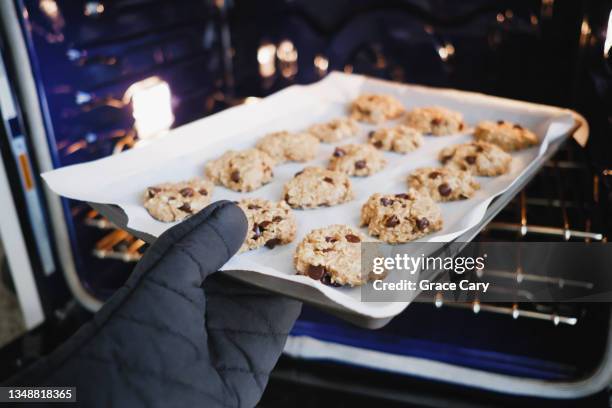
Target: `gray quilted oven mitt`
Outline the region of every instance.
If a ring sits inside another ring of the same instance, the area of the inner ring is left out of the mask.
[[[236,205],[226,200],[211,205],[196,215],[165,232],[146,253],[127,282],[90,321],[57,350],[11,380],[8,384],[20,386],[76,386],[79,406],[89,407],[252,407],[258,402],[267,383],[269,375],[281,353],[288,333],[301,309],[301,303],[241,284],[219,274],[213,274],[241,247],[247,228],[246,217]]]

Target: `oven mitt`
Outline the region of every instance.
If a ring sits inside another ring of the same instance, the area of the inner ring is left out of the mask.
[[[128,280],[92,319],[58,349],[9,381],[12,386],[76,386],[79,405],[89,407],[252,407],[259,401],[269,376],[281,353],[288,333],[301,310],[301,303],[242,284],[220,274],[213,274],[241,247],[247,228],[247,221],[241,210],[232,202],[222,201],[209,206],[196,215],[165,232],[148,250]]]

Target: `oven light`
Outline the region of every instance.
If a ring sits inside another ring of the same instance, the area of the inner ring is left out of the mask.
[[[250,96],[248,97],[246,97],[244,101],[244,104],[253,104],[258,102],[262,99],[260,97]]]
[[[586,46],[589,39],[592,31],[590,26],[586,18],[585,17],[582,21],[581,25],[580,36],[579,42],[582,47]]]
[[[97,17],[103,13],[105,9],[104,5],[100,2],[96,1],[89,1],[85,4],[84,9],[84,15],[88,17]]]
[[[39,4],[40,9],[50,20],[54,21],[60,18],[60,13],[59,8],[55,0],[41,0]]]
[[[277,58],[282,62],[288,62],[286,63],[296,62],[298,58],[298,54],[296,49],[293,43],[289,40],[285,40],[280,43],[276,52]]]
[[[124,101],[126,104],[131,101],[136,130],[139,138],[142,139],[150,138],[163,133],[169,129],[174,121],[174,116],[172,110],[172,96],[169,84],[158,77],[151,77],[142,81],[136,82],[128,88],[124,96]]]
[[[329,62],[327,58],[324,56],[320,54],[319,54],[315,56],[314,61],[314,65],[321,76],[325,75],[327,71],[329,66]]]
[[[259,71],[261,76],[265,78],[270,77],[274,75],[276,71],[275,59],[276,51],[276,46],[273,44],[264,44],[259,47],[257,54],[257,58],[259,65]]]
[[[48,33],[46,37],[48,42],[54,43],[63,41],[63,36],[61,32],[63,29],[65,24],[63,16],[57,3],[55,0],[39,0],[39,8],[42,13],[47,17],[51,24],[52,28],[52,33]]]
[[[298,67],[297,62],[298,58],[298,54],[297,50],[294,45],[290,40],[283,40],[278,46],[276,53],[278,59],[280,64],[281,73],[284,78],[290,78],[296,75],[298,71]]]
[[[453,56],[455,52],[455,49],[453,45],[447,42],[444,46],[440,46],[438,49],[438,53],[442,61],[446,62],[449,58]]]
[[[610,50],[612,47],[612,9],[609,16],[609,18],[607,28],[606,37],[604,45],[604,57],[607,58],[609,57]]]

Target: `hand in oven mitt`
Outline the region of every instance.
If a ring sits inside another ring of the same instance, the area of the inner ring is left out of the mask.
[[[92,319],[58,349],[9,381],[12,386],[76,386],[77,402],[86,407],[129,407],[254,406],[262,395],[270,373],[281,353],[288,333],[301,309],[301,303],[250,287],[215,273],[240,247],[246,234],[247,222],[241,210],[232,202],[222,201],[211,205],[192,217],[164,233],[146,253],[129,279]]]

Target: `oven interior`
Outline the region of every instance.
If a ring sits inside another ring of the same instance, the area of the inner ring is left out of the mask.
[[[609,231],[611,131],[612,95],[612,58],[605,38],[611,4],[607,1],[541,0],[521,1],[375,0],[269,0],[256,2],[236,0],[168,1],[152,0],[17,0],[45,113],[49,143],[55,168],[97,159],[132,147],[137,140],[131,108],[124,98],[128,88],[154,76],[170,85],[175,127],[226,108],[263,97],[289,85],[313,83],[334,69],[423,85],[455,88],[571,108],[583,114],[590,123],[590,139],[585,149],[572,139],[476,239],[606,242]],[[360,348],[414,357],[523,378],[557,381],[585,378],[602,363],[608,342],[610,312],[607,304],[513,304],[493,305],[416,303],[381,330],[367,331],[350,325],[313,308],[306,307],[292,334]],[[102,301],[108,298],[125,280],[148,245],[113,226],[85,203],[64,199],[63,203],[77,272],[85,289]],[[284,357],[280,364],[280,377],[301,364],[298,358]],[[292,375],[278,381],[298,381]]]

